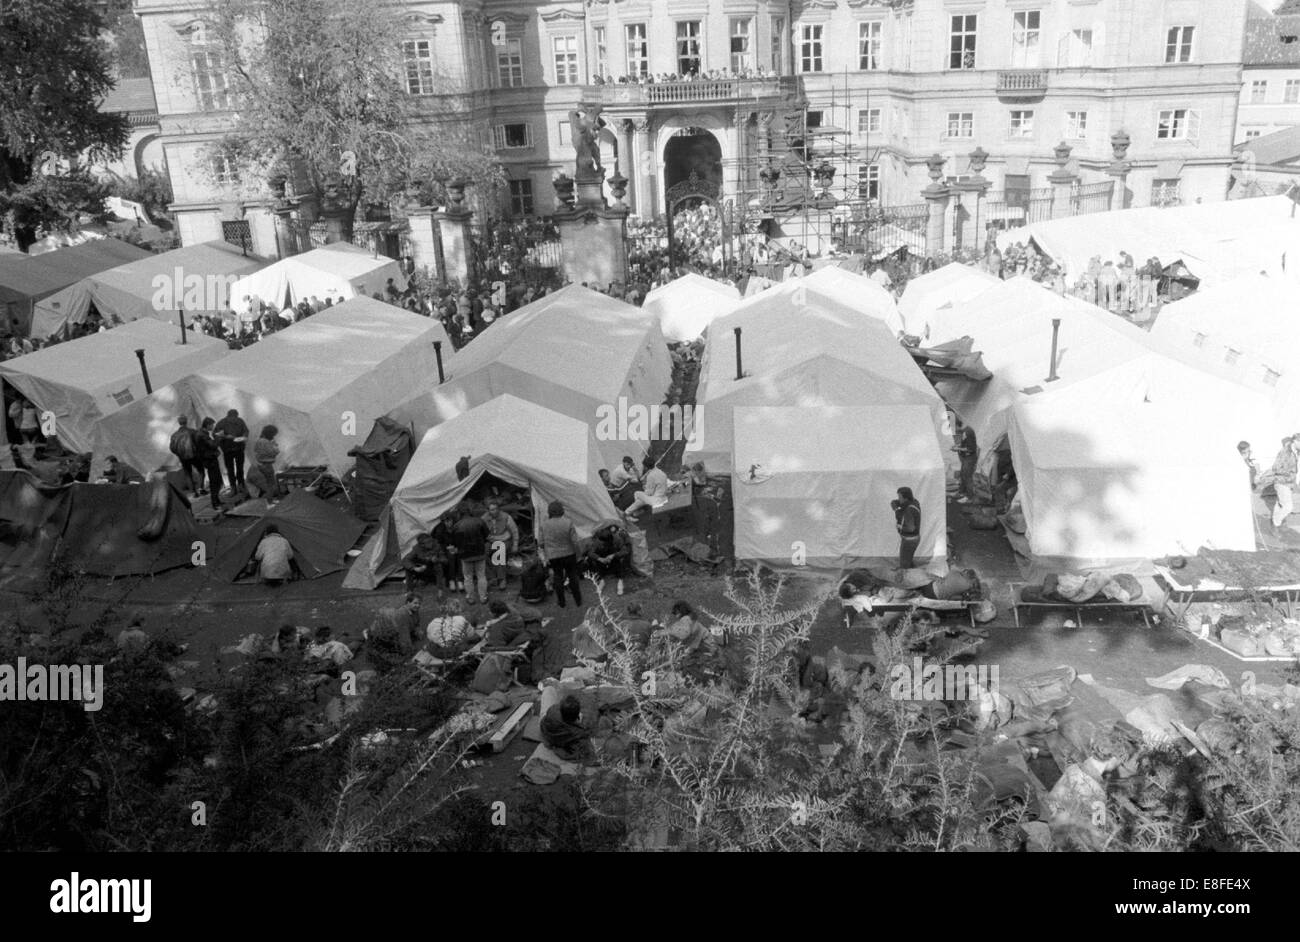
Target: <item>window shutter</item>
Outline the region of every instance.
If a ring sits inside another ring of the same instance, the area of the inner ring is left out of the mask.
[[[505,129],[504,125],[497,125],[493,127],[494,145],[495,149],[503,149],[506,143],[505,134]]]

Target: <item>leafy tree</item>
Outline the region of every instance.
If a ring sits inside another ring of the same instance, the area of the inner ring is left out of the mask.
[[[90,163],[119,158],[129,130],[125,116],[99,112],[98,105],[114,85],[110,50],[102,38],[104,22],[91,0],[12,0],[0,6],[0,216],[5,227],[23,251],[37,240],[40,230],[68,231],[83,213],[103,216],[105,190],[76,164],[84,154]]]
[[[459,91],[445,75],[435,75],[436,95],[407,95],[402,54],[403,25],[395,5],[374,3],[370,0],[217,0],[212,38],[222,51],[230,76],[235,125],[222,146],[246,165],[255,167],[269,179],[286,178],[296,196],[308,198],[322,214],[338,218],[341,238],[350,239],[357,208],[364,203],[384,204],[414,182],[431,195],[457,176],[490,188],[502,177],[493,156],[475,143],[471,124],[453,93]]]

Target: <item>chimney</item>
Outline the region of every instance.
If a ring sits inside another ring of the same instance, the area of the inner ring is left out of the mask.
[[[1051,358],[1050,371],[1046,381],[1050,383],[1058,380],[1057,369],[1059,329],[1061,322],[1060,318],[1052,318],[1053,333],[1052,335]]]
[[[736,358],[736,379],[739,380],[743,378],[741,335],[741,327],[734,327]]]
[[[145,387],[147,395],[153,392],[145,360],[145,350],[141,348],[134,351],[139,361]]]
[[[435,349],[435,353],[439,378],[439,384],[445,383],[445,377],[441,351],[442,345],[442,341],[434,341],[433,345]]]
[[[187,332],[185,320],[185,314],[182,306],[178,308],[180,322],[181,336],[181,344],[183,345],[187,344]]]

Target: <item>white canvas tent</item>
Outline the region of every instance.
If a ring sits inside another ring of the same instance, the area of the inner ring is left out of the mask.
[[[655,315],[581,286],[568,286],[502,317],[458,352],[443,384],[434,386],[436,370],[417,388],[422,390],[397,406],[390,417],[413,428],[417,436],[443,421],[507,393],[583,421],[597,431],[606,467],[616,467],[624,453],[638,458],[650,440],[649,434],[624,436],[619,428],[597,429],[602,418],[621,406],[657,406],[663,403],[672,380],[671,360]]]
[[[107,323],[115,319],[124,323],[143,318],[154,318],[179,325],[179,307],[183,305],[186,316],[221,313],[229,303],[228,288],[234,280],[266,267],[267,262],[255,256],[246,256],[237,248],[224,242],[216,241],[189,246],[154,255],[93,274],[42,300],[36,305],[32,326],[32,336],[43,338],[57,334],[69,325],[83,323],[93,305]]]
[[[1084,215],[1035,223],[999,233],[998,243],[1004,250],[1013,243],[1033,241],[1052,258],[1064,264],[1069,280],[1081,274],[1093,256],[1117,262],[1120,251],[1127,251],[1139,265],[1153,255],[1166,265],[1181,259],[1204,288],[1262,271],[1300,281],[1300,217],[1291,218],[1293,203],[1284,195],[1173,207],[1147,207]]]
[[[897,565],[899,541],[890,504],[900,486],[911,487],[922,508],[922,539],[916,554],[917,564],[940,574],[947,570],[945,469],[930,410],[921,404],[881,407],[777,407],[737,408],[734,413],[735,469],[732,475],[736,558],[759,560],[778,568],[790,567],[797,547],[806,552],[806,567],[840,570],[857,566]]]
[[[713,320],[729,313],[740,303],[739,293],[734,287],[693,273],[689,273],[667,284],[656,288],[648,293],[641,307],[658,318],[665,342],[690,342],[698,339]]]
[[[40,409],[53,413],[59,442],[74,452],[91,452],[95,429],[102,420],[147,395],[136,350],[143,350],[152,386],[157,389],[232,354],[225,342],[189,331],[185,345],[180,342],[180,329],[149,318],[45,348],[35,352],[0,363],[0,375]]]
[[[1047,402],[1017,404],[1012,411],[1009,434],[1031,555],[1039,570],[1105,567],[1143,570],[1151,559],[1171,554],[1193,556],[1201,545],[1230,550],[1256,549],[1248,473],[1235,450],[1236,439],[1229,431],[1208,426],[1194,411],[1153,404],[1093,407],[1081,413]]]
[[[992,446],[1007,432],[1008,410],[1015,404],[1049,398],[1080,413],[1107,405],[1168,404],[1199,413],[1204,421],[1232,428],[1238,438],[1272,438],[1272,426],[1265,397],[1223,377],[1194,367],[1186,357],[1131,324],[1079,299],[1062,297],[1027,278],[1012,279],[944,313],[935,343],[970,335],[994,378],[982,383],[961,379],[940,380],[937,387],[954,410],[975,432],[985,467],[992,459]],[[1053,319],[1060,320],[1055,381],[1050,383]]]
[[[800,406],[814,410],[827,406],[920,405],[931,411],[933,435],[944,425],[946,410],[938,395],[885,324],[811,290],[804,293],[797,307],[789,294],[773,290],[753,299],[712,325],[700,367],[695,432],[687,444],[685,462],[703,461],[710,472],[719,473],[732,470],[733,410],[743,406]],[[734,329],[741,328],[743,379],[736,378]]]
[[[984,270],[957,262],[954,262],[912,279],[908,282],[898,303],[899,312],[908,333],[920,337],[928,343],[946,332],[939,325],[945,312],[957,304],[971,301],[1002,283],[1000,279]]]
[[[1212,369],[1268,398],[1273,424],[1268,449],[1283,435],[1300,430],[1300,298],[1298,286],[1286,279],[1254,274],[1197,293],[1162,308],[1151,330],[1153,341],[1166,343],[1203,368]]]
[[[414,546],[418,535],[429,532],[440,516],[460,503],[484,474],[490,474],[510,484],[530,488],[535,521],[545,520],[548,503],[561,500],[580,535],[588,537],[601,520],[617,519],[617,513],[598,475],[599,451],[589,424],[511,395],[501,395],[435,427],[426,434],[396,488],[378,533],[366,546],[344,585],[356,588],[373,588],[384,574],[385,561],[403,558]],[[458,458],[470,455],[469,476],[459,481],[455,469]]]
[[[827,266],[801,278],[787,281],[771,290],[793,297],[800,291],[811,293],[884,323],[895,336],[903,332],[903,321],[899,314],[896,301],[892,293],[868,276],[852,273],[838,266]]]
[[[287,303],[295,305],[304,298],[316,297],[371,298],[374,293],[384,293],[388,280],[392,279],[399,290],[404,290],[407,282],[401,266],[397,261],[348,243],[338,242],[286,258],[236,282],[231,289],[232,304],[237,311],[245,310],[245,297],[254,297],[280,308]]]
[[[217,362],[197,370],[99,424],[95,440],[95,454],[112,452],[143,472],[176,464],[167,447],[178,416],[223,418],[229,409],[237,409],[255,438],[265,424],[277,426],[281,466],[325,465],[338,476],[352,463],[346,452],[363,441],[376,419],[390,411],[401,396],[436,374],[434,340],[451,349],[440,322],[370,298],[356,298],[309,317]]]

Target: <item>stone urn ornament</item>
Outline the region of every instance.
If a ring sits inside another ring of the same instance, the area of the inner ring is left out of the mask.
[[[611,195],[617,203],[621,204],[627,192],[628,178],[620,172],[617,172],[608,179]]]
[[[1068,162],[1072,148],[1068,143],[1062,141],[1053,149],[1054,157],[1059,169],[1064,170]]]
[[[933,184],[937,186],[943,175],[943,168],[946,161],[945,157],[941,154],[935,153],[925,160],[928,167],[928,172]]]
[[[552,181],[557,197],[564,206],[572,208],[575,201],[575,183],[574,179],[561,171]]]
[[[986,166],[987,160],[990,155],[981,147],[977,146],[969,155],[970,163],[970,172],[976,175],[981,175]]]
[[[465,187],[469,184],[466,180],[458,177],[453,179],[446,184],[446,188],[448,203],[448,211],[453,214],[464,213],[463,203],[465,196]]]
[[[1120,130],[1111,135],[1110,140],[1113,152],[1114,159],[1121,162],[1127,160],[1127,153],[1131,142],[1131,138],[1127,132]]]

